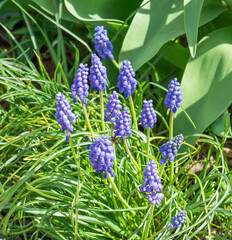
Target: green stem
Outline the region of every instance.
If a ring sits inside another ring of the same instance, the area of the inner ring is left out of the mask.
[[[117,196],[124,206],[125,208],[129,208],[129,209],[131,208],[125,200],[124,200],[119,191],[112,178],[108,172],[107,173],[107,177],[114,191],[114,192]]]
[[[169,139],[170,141],[173,137],[173,126],[174,114],[171,110],[170,118],[169,127]]]
[[[118,70],[119,68],[120,70],[119,64],[115,61],[117,60],[113,59],[112,62]]]
[[[151,236],[148,240],[154,240],[156,236],[157,236],[161,233],[165,231],[170,228],[169,226],[167,227],[162,229],[156,233]]]
[[[173,123],[174,115],[172,111],[171,112],[170,118],[169,129],[169,139],[170,141],[173,137]],[[170,183],[171,187],[173,185],[174,177],[174,162],[175,161],[171,162],[171,170]]]
[[[81,178],[80,167],[80,158],[79,156],[77,160],[77,156],[75,151],[73,142],[72,137],[71,135],[70,137],[70,141],[69,141],[72,151],[75,162],[78,168],[78,178],[77,189],[75,197],[76,214],[75,223],[74,231],[75,235],[75,240],[77,239],[77,236],[80,240],[80,237],[78,233],[78,213],[79,209],[78,208],[79,196],[80,176]],[[73,209],[72,207],[71,216],[71,221],[73,218]]]
[[[124,178],[123,179],[125,180],[123,184],[123,189],[127,189],[127,180],[126,182],[127,176],[127,159],[125,159],[124,162]],[[128,169],[130,169],[129,167]],[[121,183],[120,185],[122,185]]]
[[[100,95],[100,99],[101,111],[101,119],[102,127],[102,131],[105,131],[105,127],[104,116],[104,105],[103,94],[102,90],[99,91]]]
[[[161,165],[160,169],[159,173],[160,171],[160,177],[161,179],[164,172],[164,167],[165,169],[166,162],[162,165]]]
[[[139,172],[141,170],[140,167],[135,160],[132,155],[129,149],[127,144],[126,139],[122,140],[124,141],[125,148],[131,160]]]
[[[82,105],[83,111],[86,119],[89,130],[91,134],[92,138],[94,138],[94,133],[91,127],[91,126],[88,116],[86,109],[86,107],[84,103],[82,102],[81,101]]]
[[[150,226],[150,225],[152,218],[154,209],[154,205],[152,205],[150,209],[150,211],[146,225],[146,227],[143,233],[143,238],[141,239],[146,240],[147,240],[148,233]]]
[[[79,156],[78,164],[79,168],[78,169],[78,181],[76,194],[75,199],[76,212],[75,225],[75,230],[74,228],[75,236],[75,240],[77,239],[77,236],[80,240],[80,237],[78,233],[78,220],[79,208],[78,203],[79,205],[79,199],[80,183],[80,158]]]
[[[75,152],[74,146],[71,134],[70,135],[70,140],[69,141],[73,155],[75,162],[78,168],[78,163],[77,156]]]
[[[150,138],[150,128],[148,125],[147,130],[147,156],[148,154],[147,158],[147,162],[149,162],[149,152]]]
[[[130,94],[129,96],[129,100],[132,113],[133,120],[134,124],[134,128],[137,130],[138,130],[137,121],[136,114],[133,102],[132,96]]]
[[[111,123],[111,139],[115,138],[114,137],[114,123]]]
[[[115,144],[113,140],[112,143],[112,144],[114,148],[115,159],[114,162],[114,170],[116,176],[117,174],[117,162],[116,153]],[[114,123],[111,123],[111,140],[115,139],[114,138]]]

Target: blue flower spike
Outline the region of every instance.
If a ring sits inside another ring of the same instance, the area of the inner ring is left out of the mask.
[[[116,120],[121,114],[120,110],[122,107],[120,100],[116,91],[113,91],[113,94],[110,95],[110,99],[109,99],[107,104],[106,105],[105,116],[104,121],[106,121],[110,120],[111,123],[114,123]]]
[[[74,82],[71,87],[72,91],[72,92],[71,96],[74,98],[73,102],[76,103],[79,97],[83,104],[85,104],[87,103],[87,99],[89,92],[89,87],[87,77],[88,79],[88,70],[89,72],[88,66],[87,64],[83,64],[81,63],[78,70],[74,80]]]
[[[103,137],[98,138],[94,138],[94,142],[92,143],[90,147],[91,151],[89,153],[89,157],[90,161],[93,165],[94,170],[98,173],[103,173],[104,178],[106,179],[107,177],[107,172],[114,178],[115,174],[113,170],[115,156],[114,153],[114,147],[112,146],[112,142],[108,139],[109,137],[105,135],[101,136]]]
[[[64,95],[60,93],[59,92],[56,96],[56,101],[57,99],[56,106],[56,111],[57,109],[55,116],[58,120],[58,123],[61,125],[62,129],[63,132],[67,131],[66,140],[67,141],[69,140],[70,136],[70,132],[73,132],[74,129],[70,122],[70,121],[74,124],[76,121],[76,117],[74,113],[72,113],[72,109]]]
[[[128,96],[134,94],[134,90],[135,90],[137,84],[137,80],[133,77],[135,77],[135,73],[131,65],[131,62],[129,61],[124,61],[119,73],[118,80],[119,80],[117,84],[120,93],[124,93],[125,98],[126,98],[130,97]]]
[[[156,162],[153,160],[150,161],[152,162],[147,162],[148,167],[145,167],[143,182],[146,184],[140,187],[140,191],[144,193],[147,193],[147,197],[148,201],[152,203],[152,205],[159,205],[162,200],[164,196],[164,194],[159,192],[163,190],[163,186],[162,186],[160,177],[158,175],[158,170]]]
[[[173,113],[175,113],[177,112],[177,108],[179,108],[181,107],[181,103],[183,99],[182,93],[181,90],[180,84],[177,80],[177,78],[174,78],[168,86],[168,92],[165,99],[165,103],[166,107],[173,111]]]
[[[116,133],[115,131],[115,136],[120,136],[123,141],[126,137],[126,135],[131,136],[132,136],[131,127],[131,118],[129,110],[128,111],[127,107],[124,107],[124,109],[121,113],[119,117],[119,119],[116,119],[116,123],[115,127]]]
[[[159,150],[159,151],[162,155],[162,159],[160,161],[160,165],[166,164],[165,163],[167,159],[171,162],[173,162],[178,151],[180,147],[183,142],[184,138],[182,134],[181,134],[179,135],[178,135],[171,140],[166,143],[165,142]]]
[[[92,58],[91,59],[92,65],[90,68],[90,73],[89,78],[91,81],[91,86],[95,87],[94,88],[94,91],[106,90],[106,86],[107,82],[106,80],[107,76],[105,65],[104,67],[100,59],[96,54],[92,54]]]
[[[184,212],[179,212],[176,216],[171,218],[171,224],[169,225],[171,229],[172,228],[177,227],[178,229],[181,225],[182,224],[183,224],[185,220],[187,215],[187,211],[182,211]]]
[[[145,128],[149,127],[152,128],[154,127],[154,123],[157,122],[157,116],[153,107],[153,102],[152,100],[146,101],[144,99],[143,104],[144,102],[143,107],[143,109],[142,109],[140,121],[142,126]]]
[[[103,60],[105,60],[107,56],[108,56],[110,60],[112,60],[114,59],[113,52],[113,46],[109,39],[107,34],[107,30],[105,30],[103,26],[97,26],[95,29],[96,33],[95,31],[94,38],[95,48],[98,54],[102,59]]]

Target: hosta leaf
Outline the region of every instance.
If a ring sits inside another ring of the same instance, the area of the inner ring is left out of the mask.
[[[154,56],[158,51],[165,43],[178,36],[185,33],[184,20],[184,11],[183,0],[168,0],[166,1],[152,0],[140,9],[135,16],[125,37],[119,58],[119,63],[127,59],[131,61],[134,68],[136,70]],[[220,1],[209,0],[205,0],[203,6],[200,19],[200,26],[211,20],[217,16],[226,9],[221,5]],[[148,1],[144,0],[143,4]]]
[[[137,8],[138,8],[141,3],[141,0],[129,1],[131,0],[103,0],[99,1],[93,0],[64,0],[66,6],[70,13],[78,19],[84,21],[109,21],[122,22]]]
[[[230,7],[232,7],[232,0],[224,0],[225,3]]]
[[[204,38],[198,45],[198,50],[195,59],[190,58],[185,70],[181,84],[181,88],[183,93],[183,107],[187,112],[197,128],[195,129],[190,122],[183,110],[178,111],[176,119],[174,121],[174,128],[175,134],[182,133],[185,135],[200,134],[213,122],[221,115],[222,115],[232,102],[232,96],[231,92],[232,86],[232,64],[231,66],[232,58],[232,26],[214,31]],[[189,141],[193,143],[195,139]]]
[[[230,116],[228,111],[225,112],[210,125],[210,128],[212,132],[218,136],[222,137],[226,134],[228,134],[229,130],[231,127],[230,120],[229,122],[230,117],[229,119]]]
[[[198,33],[198,29],[200,18],[200,16],[204,0],[184,0],[184,16],[185,30],[188,42],[190,52],[192,57],[194,58],[196,53],[197,37]]]
[[[59,5],[60,1],[56,0],[55,1],[39,0],[32,0],[34,3],[46,12],[52,15],[55,15],[58,11],[59,13]],[[61,13],[62,13],[60,17],[61,19],[74,22],[77,21],[75,17],[67,10],[63,1],[63,0],[62,1],[62,9]]]

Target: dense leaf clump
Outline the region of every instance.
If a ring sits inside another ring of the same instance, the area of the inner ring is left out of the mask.
[[[109,1],[60,1],[21,2],[7,0],[0,3],[0,39],[1,43],[0,60],[0,211],[0,236],[9,239],[143,239],[184,239],[217,238],[230,239],[232,233],[231,216],[231,181],[232,169],[230,158],[231,138],[230,113],[232,100],[231,89],[232,24],[231,4],[227,1],[217,1],[205,0],[193,5],[191,1],[136,1],[113,0]]]

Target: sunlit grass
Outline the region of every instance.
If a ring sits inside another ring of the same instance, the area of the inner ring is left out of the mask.
[[[121,194],[132,209],[125,209],[122,204],[112,190],[110,184],[105,182],[101,174],[96,174],[91,168],[86,148],[90,143],[91,136],[88,130],[80,104],[71,104],[78,120],[75,126],[75,131],[72,135],[74,145],[80,164],[80,183],[78,179],[78,167],[75,163],[71,149],[60,129],[54,116],[55,112],[55,96],[58,87],[62,92],[63,86],[45,78],[38,72],[23,65],[19,62],[15,63],[11,60],[6,59],[1,62],[6,76],[0,78],[0,83],[5,86],[0,99],[9,102],[9,111],[1,110],[1,141],[0,145],[1,157],[1,187],[0,208],[6,212],[1,217],[1,233],[12,238],[18,235],[32,233],[35,240],[41,233],[56,239],[73,239],[76,231],[76,238],[89,239],[140,239],[150,208],[145,194],[140,193],[139,187],[142,183],[142,175],[136,173],[136,169],[128,157],[121,141],[116,148],[118,167],[115,182]],[[231,208],[230,204],[231,200],[231,173],[228,168],[221,144],[215,135],[210,141],[211,146],[216,149],[215,164],[209,173],[204,167],[198,178],[188,173],[188,165],[200,151],[200,146],[191,153],[183,153],[175,164],[176,183],[172,192],[169,186],[170,176],[170,169],[168,164],[162,176],[164,187],[165,198],[160,206],[155,208],[149,235],[159,231],[170,223],[170,218],[183,209],[188,210],[188,219],[181,229],[173,232],[168,230],[160,234],[156,239],[184,239],[193,236],[200,231],[208,236],[208,229],[213,227],[218,221],[226,221],[229,223],[220,225],[228,232],[230,228],[229,221]],[[133,136],[127,140],[134,158],[140,156],[143,170],[147,159],[145,136],[143,132],[133,130]],[[101,135],[99,96],[87,105],[90,121],[96,135]],[[162,142],[157,140],[164,137],[159,135],[150,146],[150,157],[159,160],[158,148]],[[104,134],[110,134],[110,124],[107,122]],[[205,159],[198,159],[204,161],[206,167],[211,154]],[[71,102],[69,90],[63,92]],[[35,87],[34,83],[39,83],[40,87]]]
[[[60,29],[55,43],[51,41],[32,15],[25,11],[20,5],[13,1],[22,10],[35,52],[35,56],[39,66],[38,71],[27,54],[28,50],[24,49],[5,26],[5,30],[15,43],[21,54],[18,59],[5,57],[13,50],[3,53],[0,62],[0,101],[4,101],[6,108],[0,105],[0,193],[0,233],[12,239],[19,235],[27,239],[42,239],[46,236],[52,239],[140,239],[144,231],[151,207],[147,200],[146,195],[140,192],[140,187],[143,183],[143,171],[148,157],[155,160],[159,163],[160,158],[159,147],[168,139],[169,121],[162,97],[166,94],[166,88],[161,85],[156,75],[156,82],[151,82],[148,75],[151,71],[151,64],[147,64],[141,76],[133,99],[137,116],[141,113],[143,99],[153,99],[155,108],[158,118],[158,124],[151,133],[149,152],[147,156],[146,131],[132,129],[133,134],[131,138],[127,138],[127,143],[134,158],[141,160],[142,171],[138,172],[126,152],[122,140],[116,145],[117,167],[117,174],[114,180],[121,195],[131,208],[126,208],[114,192],[110,183],[92,169],[86,148],[90,145],[92,139],[82,109],[81,103],[73,104],[71,99],[70,89],[79,61],[79,50],[75,48],[75,61],[72,68],[68,69],[68,60],[65,55],[65,50],[64,46],[67,42]],[[170,175],[171,167],[168,163],[163,170],[158,164],[164,187],[163,192],[165,196],[160,206],[155,207],[148,235],[150,237],[170,224],[170,220],[178,211],[187,210],[187,219],[180,229],[168,229],[158,235],[155,239],[191,239],[200,234],[204,236],[215,236],[215,228],[226,237],[231,231],[232,216],[231,209],[232,194],[231,190],[232,174],[228,166],[226,156],[223,151],[227,136],[219,139],[214,135],[202,135],[196,148],[184,141],[187,151],[179,153],[174,165],[174,187],[170,187]],[[55,118],[55,96],[58,92],[62,92],[70,102],[77,119],[72,137],[78,161],[76,164],[72,150]],[[105,131],[102,131],[101,121],[100,96],[91,92],[86,107],[94,134],[98,137],[104,134],[111,135],[110,122],[106,123]],[[34,23],[44,38],[53,60],[56,66],[53,79],[47,72],[47,67],[43,63],[37,42],[28,22],[29,18]],[[44,17],[66,32],[71,33],[66,27],[61,25],[58,12],[54,21],[39,10]],[[202,170],[196,174],[190,174],[188,170],[198,162],[202,162],[204,166]],[[77,35],[72,33],[73,38],[80,42],[91,52],[89,45]],[[209,147],[207,158],[202,158],[201,151],[207,143]],[[113,88],[102,94],[105,104]],[[206,169],[213,155],[215,162],[210,169]],[[129,102],[120,95],[123,106],[129,106]],[[82,62],[87,62],[91,55],[87,55]],[[167,72],[167,79],[171,75]]]

